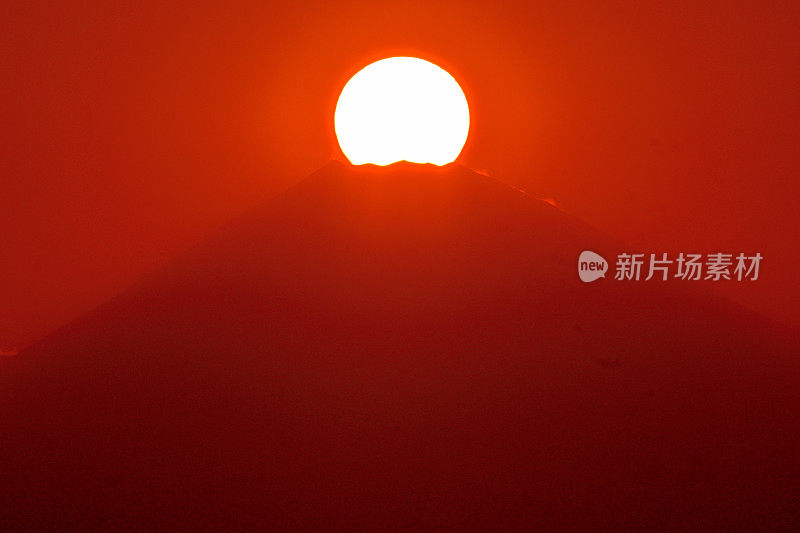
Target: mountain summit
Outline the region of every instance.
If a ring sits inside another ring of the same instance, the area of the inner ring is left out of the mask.
[[[573,527],[798,526],[800,423],[800,344],[796,333],[733,304],[673,282],[580,282],[576,269],[578,254],[590,249],[607,258],[620,249],[609,238],[546,203],[465,167],[403,164],[358,167],[332,162],[262,207],[239,218],[119,296],[15,357],[0,359],[0,469],[4,491],[0,521],[19,526],[111,528],[299,527]]]

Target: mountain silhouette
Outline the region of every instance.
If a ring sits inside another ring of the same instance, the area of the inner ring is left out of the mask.
[[[686,282],[600,280],[586,285],[577,276],[577,255],[589,249],[611,259],[622,247],[610,238],[548,204],[496,180],[457,165],[350,166],[333,161],[302,182],[230,224],[111,301],[13,357],[0,358],[0,469],[3,491],[0,520],[11,527],[156,528],[299,528],[400,527],[571,528],[784,527],[798,526],[797,496],[800,492],[800,344],[797,333]]]

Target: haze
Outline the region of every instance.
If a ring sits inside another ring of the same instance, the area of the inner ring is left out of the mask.
[[[22,347],[101,302],[235,216],[305,176],[339,154],[333,134],[333,113],[339,89],[356,70],[370,61],[392,55],[428,56],[459,80],[471,105],[471,133],[462,155],[464,164],[497,176],[539,197],[553,198],[562,209],[646,251],[760,252],[765,258],[759,282],[726,285],[726,295],[783,322],[800,326],[795,265],[800,264],[800,215],[794,205],[798,194],[798,87],[797,4],[728,3],[724,8],[688,2],[662,6],[622,4],[588,6],[461,2],[448,5],[392,2],[326,4],[213,3],[188,7],[152,2],[94,4],[13,4],[2,22],[2,60],[9,74],[0,88],[4,122],[0,144],[2,216],[0,276],[0,348]]]

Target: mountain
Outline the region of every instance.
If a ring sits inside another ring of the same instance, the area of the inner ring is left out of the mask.
[[[800,486],[800,340],[797,333],[685,282],[579,281],[576,260],[583,249],[614,258],[621,245],[547,203],[464,167],[400,164],[356,167],[333,162],[262,207],[236,220],[111,301],[16,356],[0,359],[2,515],[7,526],[102,529],[292,528],[409,527],[562,528],[797,527]]]

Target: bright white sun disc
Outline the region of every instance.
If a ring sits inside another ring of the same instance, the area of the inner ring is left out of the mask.
[[[469,110],[465,95],[456,81],[449,73],[430,62],[412,57],[392,57],[372,63],[353,76],[344,87],[337,103],[334,120],[336,134],[341,148],[347,158],[355,165],[366,164],[386,165],[399,161],[442,165],[455,161],[466,141],[469,128]]]

